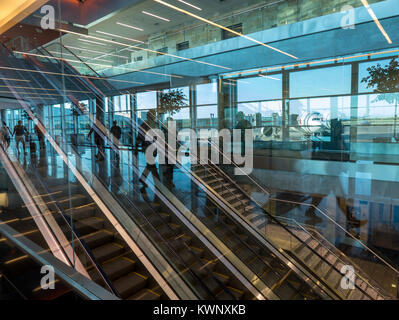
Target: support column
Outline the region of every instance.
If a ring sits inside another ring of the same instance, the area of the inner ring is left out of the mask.
[[[36,114],[39,120],[43,122],[44,124],[44,105],[42,104],[38,104],[36,108]]]
[[[96,96],[95,103],[96,119],[96,123],[102,124],[105,128],[105,112],[104,110],[105,106],[105,99],[104,99],[101,97]],[[102,141],[103,147],[105,142],[103,139]]]
[[[289,72],[285,70],[283,70],[282,75],[282,136],[283,142],[289,141],[290,137],[290,101],[289,90],[290,92],[289,84],[290,86],[289,77]]]
[[[357,141],[357,136],[358,114],[358,102],[359,80],[359,67],[358,63],[353,63],[352,65],[351,88],[351,98],[350,121],[350,145],[351,151],[349,152],[352,152],[352,143],[356,143]]]
[[[2,122],[7,122],[6,115],[6,111],[5,109],[1,109],[0,112],[1,123]]]
[[[130,95],[130,104],[131,124],[130,133],[131,131],[131,142],[133,150],[137,150],[137,139],[136,135],[137,131],[137,120],[138,122],[137,115],[137,97],[136,93]]]
[[[235,116],[237,112],[237,88],[235,84],[233,86],[231,83],[220,78],[218,81],[218,124],[219,130],[226,128],[233,129],[235,125]]]

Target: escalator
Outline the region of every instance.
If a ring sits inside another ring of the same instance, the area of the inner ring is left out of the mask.
[[[259,266],[257,272],[261,277],[267,278],[266,281],[271,287],[271,291],[276,290],[286,291],[289,293],[279,293],[279,295],[272,295],[276,298],[280,298],[285,299],[297,297],[307,298],[311,297],[314,298],[318,298],[318,295],[308,288],[310,290],[303,290],[305,286],[303,280],[295,279],[292,282],[291,279],[296,277],[290,273],[290,271],[284,268],[284,264],[278,263],[279,258],[267,251],[268,250],[256,251],[263,246],[259,246],[251,249],[252,255],[252,263]],[[224,233],[229,233],[229,237],[231,237],[235,234],[234,231],[235,226],[230,226],[226,223],[219,226],[220,228],[214,230],[219,230],[223,231],[225,229]],[[241,248],[244,252],[245,243],[244,239],[239,238],[242,243]],[[229,277],[223,277],[217,280],[223,280],[220,282],[227,284],[226,280]],[[233,291],[234,293],[238,292],[239,297],[243,297],[242,291],[239,290]],[[229,246],[229,250],[234,249],[237,245],[232,243]],[[245,239],[245,230],[240,229],[242,235]],[[266,254],[267,259],[259,256],[259,254]],[[306,293],[304,295],[298,294],[298,291],[303,291]],[[247,259],[251,257],[243,257]],[[288,289],[284,289],[286,285]],[[264,276],[268,273],[267,277]],[[273,260],[273,263],[269,263]],[[235,288],[230,286],[228,287]],[[309,293],[305,292],[309,291]]]
[[[252,252],[252,256],[247,254],[244,258],[245,263],[250,260],[251,264],[257,265],[258,272],[262,277],[266,279],[267,284],[272,288],[272,291],[278,292],[277,297],[282,299],[299,298],[318,298],[317,294],[310,289],[306,287],[302,280],[298,279],[291,271],[284,267],[284,265],[278,262],[278,258],[266,250],[260,251],[261,247],[253,246],[249,252]],[[223,240],[233,238],[236,233],[235,230],[237,226],[225,224],[220,224],[214,231],[220,230],[222,232]],[[240,229],[241,234],[240,243],[231,243],[233,250],[238,248],[244,252],[246,247],[251,246],[245,243],[246,238],[244,230]],[[243,295],[242,291],[234,289],[233,287],[229,286],[229,287],[237,297],[242,297]],[[178,230],[179,226],[177,223],[173,224],[168,223],[170,228]],[[227,283],[225,279],[229,278],[225,276],[220,278],[226,285]],[[265,255],[268,258],[260,257],[258,253]],[[169,232],[168,228],[164,225],[163,229]],[[302,290],[304,294],[300,294]]]
[[[2,178],[2,187],[7,186],[7,194],[11,201],[8,206],[3,203],[0,218],[0,300],[58,300],[108,299],[118,299],[114,295],[95,284],[72,268],[53,254],[50,242],[44,236],[31,214],[33,204],[22,199],[13,185],[15,179],[8,178],[4,168],[4,161],[0,170]],[[43,278],[51,268],[54,273],[54,278],[50,277],[43,282]]]
[[[204,210],[208,216],[202,221],[241,261],[248,265],[250,270],[280,299],[317,299],[321,297],[304,280],[306,273],[287,267],[292,261],[289,257],[281,255],[274,241],[269,240],[266,247],[264,240],[259,238],[258,234],[251,234],[247,226],[249,220],[251,227],[279,229],[274,233],[284,232],[295,241],[295,249],[289,251],[295,258],[300,257],[295,262],[306,266],[311,265],[308,270],[316,280],[319,276],[307,258],[318,257],[320,261],[316,261],[318,265],[322,265],[321,261],[327,261],[329,256],[321,255],[321,247],[313,247],[309,239],[301,238],[302,233],[296,234],[286,229],[265,214],[258,206],[215,166],[200,165],[192,168],[187,174],[207,190],[207,195],[213,204],[204,204]],[[196,262],[189,266],[195,269],[199,258],[212,272],[212,277],[206,272],[204,277],[199,270],[198,274],[202,280],[206,280],[211,277],[214,284],[208,285],[208,289],[214,297],[225,298],[249,298],[244,288],[237,285],[238,281],[227,271],[220,272],[219,268],[224,268],[222,263],[215,267],[211,262],[216,259],[206,252],[203,244],[190,245],[195,239],[171,212],[169,207],[160,202],[151,205],[153,216],[147,216],[152,226],[156,228],[164,239],[172,239],[177,236],[188,241],[180,241],[181,247],[174,245],[175,250],[182,249],[180,256],[185,255],[187,246],[191,245],[189,263]],[[91,207],[91,201],[86,198],[86,202],[81,198],[73,208],[78,210],[78,218],[72,218],[78,233],[82,237],[88,236],[89,242],[88,247],[96,253],[98,248],[99,256],[94,255],[102,266],[112,262],[111,258],[122,259],[128,270],[134,273],[133,269],[129,269],[125,258],[127,253],[115,244],[119,244],[115,236],[110,235],[106,221],[103,217],[97,215],[98,209]],[[133,293],[132,289],[127,289],[127,294],[122,287],[123,297],[129,298],[144,292],[157,292],[155,288],[140,287],[146,282],[134,277],[131,282],[137,281],[142,292]],[[330,263],[328,273],[335,282],[340,276],[338,266]],[[328,287],[333,287],[333,298],[348,298],[337,292],[336,283],[332,284],[324,278],[323,284]],[[108,264],[111,273],[109,279],[117,281],[119,274]],[[353,298],[370,298],[374,294],[366,294],[367,288]],[[65,189],[63,195],[57,202],[65,200],[68,196]],[[117,199],[126,206],[131,203],[125,199]],[[149,200],[142,199],[148,207]],[[183,196],[175,194],[182,201]],[[71,205],[63,209],[71,210]],[[61,187],[66,182],[61,180]],[[56,187],[58,182],[50,186]],[[203,212],[198,212],[200,218]]]

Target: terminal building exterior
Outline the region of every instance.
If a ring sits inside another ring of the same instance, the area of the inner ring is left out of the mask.
[[[92,1],[64,0],[3,0],[0,6],[0,115],[1,121],[0,176],[0,299],[209,300],[395,300],[399,298],[399,199],[398,190],[399,136],[398,111],[399,95],[399,2],[395,0],[112,0]]]

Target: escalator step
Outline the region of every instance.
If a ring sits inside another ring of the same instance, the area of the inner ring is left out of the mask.
[[[203,255],[204,251],[204,249],[195,247],[194,246],[190,246],[190,249],[199,257],[201,257]]]
[[[235,299],[239,300],[243,297],[244,293],[244,292],[238,289],[228,286],[226,287],[229,291],[228,293],[227,290],[223,290],[222,292],[217,295],[217,299],[220,300],[232,300],[231,294],[232,295],[236,298]]]
[[[176,224],[172,223],[168,223],[168,224],[174,232],[176,232],[180,231],[181,227],[181,225]]]
[[[95,231],[104,229],[104,220],[98,217],[93,216],[93,217],[86,218],[78,221],[75,223],[75,227],[79,234],[84,234]]]
[[[201,277],[207,276],[208,272],[214,271],[215,265],[214,263],[210,261],[205,259],[200,259],[201,262],[197,261],[190,267],[195,273]]]
[[[284,281],[279,287],[272,291],[277,295],[277,296],[284,300],[290,300],[294,298],[297,292],[287,283],[289,282]]]
[[[128,298],[128,300],[160,300],[161,296],[157,293],[149,289],[145,289]]]
[[[108,261],[103,264],[102,267],[104,271],[110,279],[111,280],[113,280],[122,277],[122,276],[134,271],[135,267],[135,261],[125,257],[121,257],[123,258],[119,258]]]
[[[265,271],[260,277],[263,282],[270,288],[274,286],[280,279],[280,276],[271,270],[269,271]]]
[[[96,248],[92,250],[92,253],[98,262],[100,263],[107,260],[112,259],[112,258],[122,254],[124,251],[124,247],[119,244],[114,242],[115,243],[110,243]]]
[[[123,300],[137,293],[145,287],[147,283],[147,277],[140,274],[136,272],[133,272],[129,274],[120,278],[113,282],[114,287],[117,291]]]
[[[89,205],[85,205],[73,208],[72,210],[68,210],[65,212],[68,216],[72,216],[72,217],[75,221],[77,220],[81,220],[89,218],[93,216],[95,216],[94,215],[96,211],[95,206],[92,204],[87,204]]]
[[[113,240],[114,236],[110,231],[103,229],[84,236],[80,238],[86,243],[86,244],[89,248],[93,248],[98,247],[109,242]]]
[[[219,195],[223,196],[227,194],[233,194],[239,191],[238,189],[234,188],[227,188],[229,189],[224,189],[224,190],[219,192]]]

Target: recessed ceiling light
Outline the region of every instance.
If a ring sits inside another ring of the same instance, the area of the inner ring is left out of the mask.
[[[150,16],[160,19],[164,21],[170,22],[170,20],[166,18],[150,13],[146,11],[142,11],[142,13],[143,13]]]
[[[147,44],[145,42],[138,40],[134,39],[121,36],[105,32],[101,31],[97,31],[95,32],[100,33],[106,35],[115,37],[131,41],[136,42],[143,44]]]
[[[118,24],[118,25],[133,29],[140,31],[145,31],[142,29],[137,27],[122,23],[118,22],[115,23]]]
[[[88,40],[86,39],[79,38],[80,42],[81,41],[92,43],[98,45],[107,46],[107,44],[97,42]]]
[[[180,2],[196,9],[202,11],[202,10],[201,8],[196,6],[192,4],[182,0],[177,0]]]

